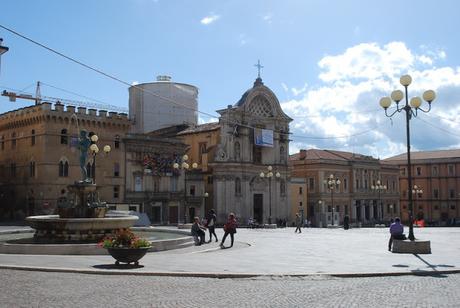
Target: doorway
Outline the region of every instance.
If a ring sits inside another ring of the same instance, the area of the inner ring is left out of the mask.
[[[170,206],[169,209],[169,223],[172,224],[178,223],[178,207],[176,206]]]
[[[254,194],[253,199],[253,217],[257,223],[261,224],[265,222],[263,222],[263,194]]]
[[[189,222],[187,223],[190,223],[194,221],[194,217],[196,216],[195,213],[195,207],[189,207]]]

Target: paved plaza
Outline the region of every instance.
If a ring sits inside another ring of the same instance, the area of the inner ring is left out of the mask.
[[[109,256],[0,255],[0,274],[3,281],[0,294],[0,307],[142,307],[222,307],[231,305],[237,307],[286,307],[301,306],[324,307],[367,307],[376,306],[399,307],[457,307],[460,300],[460,259],[460,228],[431,228],[415,229],[416,238],[431,240],[432,255],[393,254],[387,250],[388,228],[334,229],[303,229],[301,234],[295,234],[293,228],[271,230],[241,228],[236,235],[235,247],[221,250],[216,242],[197,247],[193,246],[181,249],[150,253],[140,260],[141,266],[117,268],[113,264],[114,260]],[[217,233],[220,239],[223,233],[221,229]]]

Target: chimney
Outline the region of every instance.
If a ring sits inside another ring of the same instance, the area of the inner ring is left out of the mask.
[[[299,159],[301,160],[305,160],[307,152],[305,149],[301,149],[299,153]]]

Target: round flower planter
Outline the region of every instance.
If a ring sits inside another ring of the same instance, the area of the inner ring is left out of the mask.
[[[110,255],[116,260],[115,265],[119,265],[121,263],[120,262],[129,264],[133,262],[136,266],[139,265],[139,261],[147,252],[149,248],[150,247],[144,247],[142,248],[107,248]]]

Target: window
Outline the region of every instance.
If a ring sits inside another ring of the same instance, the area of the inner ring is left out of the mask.
[[[438,189],[434,189],[433,192],[433,198],[438,199],[439,197],[439,193]]]
[[[300,208],[301,206],[302,208],[303,204],[300,200],[299,205]]]
[[[120,146],[120,137],[121,136],[117,135],[116,134],[114,142],[114,146],[117,150]]]
[[[451,204],[450,207],[451,210],[455,210],[455,208],[456,208],[454,204]]]
[[[262,161],[262,148],[258,146],[254,146],[253,149],[253,159],[254,163],[259,163],[259,165]]]
[[[421,176],[421,167],[416,167],[416,174],[417,176]]]
[[[303,193],[303,188],[301,187],[299,187],[299,195],[302,195]]]
[[[241,195],[241,180],[238,176],[235,180],[235,195]]]
[[[68,175],[69,164],[68,164],[67,160],[61,160],[59,163],[59,177],[67,177]]]
[[[176,176],[172,176],[174,177],[171,177],[170,184],[172,193],[173,192],[177,192],[177,186],[178,188],[177,182],[178,184],[178,178]],[[209,177],[208,178],[209,180]]]
[[[189,191],[189,195],[191,196],[195,196],[196,190],[196,189],[195,185],[190,185]]]
[[[33,129],[31,132],[31,145],[34,146],[36,142],[35,130]]]
[[[437,166],[433,166],[432,169],[432,175],[434,176],[438,176],[438,167]]]
[[[396,182],[394,181],[392,181],[392,190],[395,191],[396,189]]]
[[[239,161],[241,157],[239,156],[241,156],[240,149],[241,151],[240,147],[240,143],[239,142],[235,142],[234,147],[234,151],[235,151],[234,155],[235,161]]]
[[[11,136],[12,140],[11,148],[14,149],[16,148],[16,141],[17,143],[16,138],[16,134],[14,131]]]
[[[356,189],[359,189],[359,181],[360,180],[356,179],[356,184],[355,182],[356,186]]]
[[[10,173],[11,177],[15,177],[16,175],[16,163],[11,163],[10,166]]]
[[[284,164],[285,160],[285,150],[284,146],[280,146],[280,162],[283,162]]]
[[[67,129],[63,129],[61,130],[60,143],[62,144],[68,145],[66,144],[68,144],[68,140]]]
[[[206,147],[206,143],[199,143],[199,151],[198,155],[200,164],[202,162],[202,158],[203,154],[205,154],[207,150]]]
[[[364,181],[364,188],[367,189],[368,187],[368,182],[366,178]]]
[[[347,178],[346,180],[344,177],[343,182],[344,191],[347,191],[348,187],[347,186]]]
[[[129,206],[128,210],[131,211],[137,211],[137,206]]]
[[[207,178],[207,182],[208,184],[212,184],[213,182],[213,177],[212,176],[208,176]]]
[[[113,197],[114,199],[118,199],[119,197],[119,186],[114,186],[113,189]]]
[[[280,184],[280,194],[281,196],[285,196],[286,192],[286,184],[284,179],[281,179]]]
[[[32,160],[29,164],[29,176],[31,177],[35,177],[35,162],[33,161]]]
[[[401,168],[400,170],[400,174],[401,176],[405,176],[406,174],[406,168]]]
[[[451,199],[455,198],[455,190],[453,189],[449,189],[449,196]]]
[[[315,187],[314,182],[314,178],[309,178],[309,189],[310,191],[314,191],[314,185]]]
[[[450,176],[454,176],[455,174],[455,169],[454,167],[456,166],[452,165],[448,165],[448,175]]]
[[[114,163],[114,177],[119,177],[120,175],[120,167],[119,163]]]

